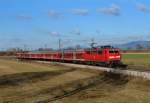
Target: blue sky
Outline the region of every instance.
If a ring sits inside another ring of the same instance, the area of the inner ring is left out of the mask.
[[[88,45],[91,39],[94,38],[96,42],[100,45],[107,44],[112,44],[123,43],[135,40],[150,40],[150,0],[0,0],[0,49],[5,49],[15,47],[19,47],[23,48],[25,44],[29,48],[33,48],[44,47],[44,46],[56,48],[58,47],[58,39],[61,38],[64,46],[74,46],[78,44],[83,45]]]

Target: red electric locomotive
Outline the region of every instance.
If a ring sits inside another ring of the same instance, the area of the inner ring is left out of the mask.
[[[84,64],[97,65],[105,66],[110,67],[122,65],[121,61],[121,57],[120,50],[118,48],[114,48],[110,46],[103,46],[99,48],[95,48],[83,50],[74,50],[58,51],[41,52],[31,52],[21,53],[17,53],[17,58],[19,59],[23,59],[40,60],[45,60],[52,61],[63,62],[80,63]]]

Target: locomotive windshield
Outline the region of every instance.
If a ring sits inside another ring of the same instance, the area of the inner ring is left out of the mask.
[[[119,51],[117,50],[109,50],[109,52],[110,54],[115,53],[119,53]]]

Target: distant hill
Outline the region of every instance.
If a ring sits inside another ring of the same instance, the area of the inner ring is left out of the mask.
[[[125,44],[116,45],[114,46],[120,48],[125,49],[131,49],[144,48],[150,48],[150,41],[132,41],[134,42],[130,42]]]

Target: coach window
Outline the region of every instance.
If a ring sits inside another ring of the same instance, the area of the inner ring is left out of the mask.
[[[66,52],[64,55],[65,56],[67,56]]]
[[[92,51],[92,54],[98,54],[98,51]]]
[[[51,54],[46,54],[47,57],[51,56],[49,55]]]
[[[98,54],[102,54],[102,51],[98,51]]]
[[[68,56],[72,56],[71,52],[70,54],[69,52]]]
[[[79,57],[83,55],[84,54],[77,54],[78,57],[79,55]]]
[[[91,54],[90,51],[85,52],[88,54]]]

